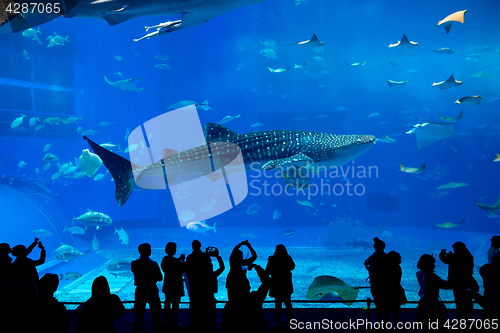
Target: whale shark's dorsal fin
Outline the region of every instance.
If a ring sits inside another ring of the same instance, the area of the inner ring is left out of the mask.
[[[231,142],[239,139],[240,135],[237,133],[222,125],[215,123],[207,123],[205,125],[204,132],[205,138],[207,142]]]

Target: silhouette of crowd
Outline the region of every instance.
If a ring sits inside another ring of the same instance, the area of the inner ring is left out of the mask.
[[[35,331],[66,332],[71,331],[71,320],[75,317],[76,332],[115,332],[114,322],[125,315],[126,311],[119,297],[112,293],[106,277],[100,276],[94,279],[90,298],[71,313],[54,296],[59,284],[59,277],[54,274],[46,274],[40,279],[36,267],[44,263],[46,252],[41,242],[36,238],[30,246],[17,245],[12,248],[6,243],[0,244],[0,320],[6,332],[31,332]],[[131,262],[135,288],[134,315],[134,332],[143,332],[146,305],[149,304],[155,332],[178,331],[184,329],[178,322],[180,300],[185,294],[185,285],[189,301],[189,330],[193,332],[215,332],[218,278],[225,269],[225,264],[217,248],[207,247],[204,252],[200,241],[192,240],[192,254],[176,257],[177,245],[173,242],[167,243],[161,265],[151,259],[151,246],[147,243],[140,244],[138,248],[139,258]],[[276,327],[287,327],[294,316],[291,298],[293,293],[292,272],[296,265],[283,244],[277,245],[274,254],[269,257],[265,268],[255,264],[257,253],[247,240],[235,245],[229,257],[229,270],[225,284],[228,300],[223,310],[222,332],[236,332],[242,330],[242,326],[249,332],[266,332],[266,322],[262,306],[268,295],[275,300]],[[500,285],[500,236],[493,236],[487,254],[488,262],[478,270],[483,280],[484,294],[479,294],[479,285],[473,276],[474,258],[463,242],[455,242],[452,246],[453,251],[440,250],[439,259],[448,266],[447,280],[434,273],[436,260],[432,254],[422,254],[416,265],[416,278],[420,287],[418,294],[417,320],[423,323],[438,319],[442,326],[447,309],[440,298],[440,289],[452,290],[455,299],[457,319],[470,319],[473,315],[473,299],[483,308],[483,319],[500,319],[498,292]],[[373,245],[375,252],[364,261],[378,321],[389,321],[392,313],[396,322],[400,321],[399,308],[408,301],[401,285],[402,274],[400,253],[392,251],[385,253],[386,243],[375,236]],[[252,290],[246,273],[253,269],[257,274],[261,283],[256,290]],[[157,283],[163,281],[162,290],[165,296],[162,319],[161,303]],[[28,257],[37,245],[40,250],[40,258],[34,261]],[[25,308],[36,309],[27,321]],[[282,303],[286,310],[286,323],[282,316]],[[242,249],[246,248],[250,255],[246,258]],[[212,258],[216,260],[218,266],[215,270]],[[13,263],[10,254],[16,258]]]

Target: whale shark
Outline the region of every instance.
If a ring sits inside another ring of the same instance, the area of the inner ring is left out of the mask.
[[[246,172],[257,171],[254,164],[261,165],[261,170],[270,170],[294,163],[311,164],[315,167],[329,167],[340,166],[349,162],[369,150],[376,143],[376,137],[372,135],[339,135],[317,132],[294,130],[274,130],[253,132],[245,134],[239,134],[222,125],[215,123],[206,123],[204,130],[204,135],[207,144],[180,152],[169,149],[165,149],[161,160],[147,166],[139,166],[116,154],[100,146],[87,137],[83,137],[88,143],[94,152],[102,159],[103,163],[112,175],[116,186],[115,196],[119,207],[128,200],[137,182],[153,177],[163,177],[165,172],[169,185],[180,179],[205,176],[212,181],[218,180],[208,177],[212,172],[212,168],[216,170],[226,166],[230,162],[242,156]],[[231,169],[225,171],[231,173]]]
[[[128,20],[140,17],[176,15],[183,15],[180,24],[167,27],[167,32],[171,32],[182,29],[202,24],[216,17],[238,8],[263,2],[266,0],[212,0],[208,1],[192,0],[108,0],[97,1],[93,0],[80,0],[76,6],[71,10],[64,14],[65,17],[78,17],[100,19],[104,19],[112,26],[119,24]]]

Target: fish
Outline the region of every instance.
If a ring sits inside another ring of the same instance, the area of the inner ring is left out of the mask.
[[[36,126],[37,122],[38,122],[41,120],[37,117],[32,117],[29,121],[29,126]]]
[[[439,87],[439,89],[448,89],[454,87],[459,86],[464,82],[456,80],[455,79],[453,74],[445,81],[444,81],[437,83],[433,83],[432,86],[435,87]]]
[[[217,123],[221,124],[226,123],[230,121],[234,120],[240,117],[242,115],[240,114],[236,115],[238,116],[225,116],[222,120]]]
[[[371,118],[380,116],[380,113],[372,113],[365,118]]]
[[[411,130],[405,133],[407,135],[416,135],[417,139],[417,151],[428,145],[434,142],[441,140],[446,139],[453,136],[457,134],[453,126],[453,123],[440,124],[436,123],[423,123],[412,126],[414,127]]]
[[[298,204],[308,207],[314,208],[314,207],[311,202],[304,200],[306,201],[301,201],[297,200]]]
[[[440,54],[454,54],[458,52],[459,52],[459,50],[455,51],[452,51],[451,49],[444,47],[445,48],[436,49],[432,49],[433,52]]]
[[[466,183],[460,183],[450,182],[450,183],[437,187],[438,190],[444,189],[455,188],[462,187],[470,185]]]
[[[286,68],[281,68],[273,69],[269,67],[268,68],[271,73],[280,73],[285,72],[291,69],[291,67],[289,67],[285,69]]]
[[[278,57],[276,53],[273,49],[263,49],[265,50],[260,50],[260,54],[268,59],[278,59]]]
[[[54,144],[46,144],[43,149],[43,152],[45,152],[49,150],[52,146]]]
[[[212,230],[216,233],[216,223],[213,224],[213,226],[210,226],[205,223],[205,221],[200,221],[202,222],[191,222],[186,225],[186,229],[196,233],[201,233],[206,234],[206,232]]]
[[[313,266],[309,266],[306,270],[306,273],[310,273],[317,269],[321,267],[322,266],[316,265],[311,265]]]
[[[43,161],[45,162],[52,161],[54,162],[58,161],[58,160],[57,156],[54,155],[50,153],[46,153],[43,158]]]
[[[236,67],[236,71],[238,71],[242,69],[245,65],[245,63],[241,63]]]
[[[93,178],[98,169],[102,166],[103,162],[99,156],[90,152],[88,149],[84,149],[83,151],[82,149],[82,154],[79,158],[79,164],[81,169],[89,178]]]
[[[285,45],[285,46],[294,45],[301,45],[316,48],[316,47],[320,47],[324,45],[324,43],[319,40],[315,34],[313,34],[310,40],[302,41],[297,42],[299,43]]]
[[[131,261],[117,260],[107,265],[109,266],[106,268],[109,272],[131,272]]]
[[[152,58],[154,58],[161,61],[166,61],[170,59],[170,56],[166,55],[156,55]],[[146,27],[146,32],[148,29],[149,28],[156,28],[154,27]]]
[[[399,81],[385,80],[388,82],[390,89],[390,90],[394,90],[400,88],[408,83],[408,81]]]
[[[98,251],[100,246],[100,244],[95,234],[94,237],[92,241],[92,246],[94,251]]]
[[[96,176],[92,179],[95,181],[97,181],[105,177],[105,174],[99,173],[101,174],[94,175]]]
[[[54,173],[51,177],[51,180],[55,180],[59,178],[60,177],[60,173],[58,172]]]
[[[108,215],[101,212],[93,211],[87,208],[87,212],[81,215],[77,218],[76,219],[73,215],[72,218],[72,222],[77,221],[85,225],[85,230],[90,226],[96,226],[96,230],[97,230],[102,226],[106,226],[112,224],[112,220]]]
[[[22,161],[21,160],[18,164],[18,167],[21,168],[25,167],[27,164],[26,162]]]
[[[63,275],[64,274],[59,274],[60,280],[64,280],[63,279],[67,280],[74,281],[80,278],[81,278],[82,274],[81,274],[77,272],[67,272],[67,273]]]
[[[28,116],[22,115],[21,116],[15,119],[11,124],[11,128],[16,128],[20,126],[23,122],[23,118]]]
[[[77,226],[73,226],[68,228],[66,227],[65,226],[63,232],[67,231],[71,234],[85,234],[85,232],[81,227]]]
[[[477,72],[469,76],[463,78],[475,78],[484,77],[493,78],[495,77],[485,72],[481,71]]]
[[[346,241],[346,243],[347,245],[352,247],[353,248],[361,248],[365,250],[373,247],[373,242],[369,241],[368,239],[362,238],[353,238]]]
[[[479,105],[481,100],[483,97],[479,95],[474,95],[476,96],[471,96],[460,98],[459,100],[455,101],[455,104],[466,104],[475,105]]]
[[[70,251],[75,250],[71,245],[63,244],[61,244],[57,249],[52,252],[61,253],[62,253]]]
[[[376,139],[376,142],[391,143],[395,143],[398,142],[394,139],[389,137],[389,135],[384,135],[381,137]]]
[[[262,127],[265,125],[261,123],[256,123],[254,124],[253,124],[249,127]]]
[[[132,166],[130,161],[100,146],[88,138],[84,136],[94,153],[99,156],[115,181],[116,188],[115,196],[120,207],[130,196],[138,180],[144,176],[152,177],[163,176],[163,164],[169,179],[175,179],[183,175],[205,175],[213,171],[204,170],[199,163],[190,162],[182,157],[188,154],[193,158],[201,155],[202,159],[210,158],[215,166],[225,165],[224,159],[234,159],[241,153],[247,171],[252,171],[251,165],[255,162],[263,162],[262,170],[270,170],[296,162],[311,163],[318,167],[330,167],[342,165],[365,153],[375,144],[376,137],[372,135],[337,135],[310,131],[290,130],[273,130],[239,134],[217,123],[207,123],[204,130],[206,142],[210,143],[212,158],[208,156],[206,144],[183,152],[175,152],[166,158],[145,167]],[[215,157],[214,151],[223,151]],[[137,180],[132,176],[137,175]]]
[[[70,37],[68,36],[64,37],[57,35],[52,37],[51,37],[47,46],[48,47],[58,46],[62,46],[66,45],[63,43],[67,42],[70,42],[68,38]]]
[[[156,68],[161,69],[170,69],[170,66],[166,64],[158,64],[153,66]]]
[[[462,110],[459,116],[455,118],[456,117],[445,117],[441,115],[439,111],[438,112],[439,118],[442,120],[447,121],[453,123],[461,119],[462,119],[463,113],[463,111]]]
[[[464,222],[464,218],[462,221],[456,224],[451,222],[445,222],[441,224],[435,223],[433,220],[433,223],[437,226],[441,228],[451,228],[458,227],[458,226],[463,224]]]
[[[87,258],[87,254],[88,250],[84,252],[81,252],[77,250],[74,249],[70,251],[60,252],[56,255],[55,260],[65,261],[67,262],[71,260],[77,261],[75,260],[84,254]]]
[[[403,34],[403,36],[401,40],[396,43],[392,44],[391,44],[387,47],[397,47],[397,46],[409,48],[410,47],[414,47],[418,45],[418,43],[413,41],[411,41],[407,38],[405,34]]]
[[[29,60],[30,59],[29,54],[26,50],[23,50],[23,57],[25,60]]]
[[[363,63],[348,63],[345,59],[345,64],[348,66],[363,66],[367,63],[366,62],[365,60]]]
[[[109,150],[113,149],[114,148],[118,148],[118,150],[121,150],[120,144],[117,145],[113,144],[112,144],[110,142],[106,143],[100,144],[100,146],[105,148]]]
[[[346,284],[338,278],[332,276],[324,275],[320,276],[316,277],[309,287],[306,295],[307,299],[314,300],[319,300],[328,295],[329,293],[334,292],[347,306],[351,306],[356,299],[360,289],[369,288],[371,287],[354,286],[350,286]]]
[[[445,29],[447,34],[448,34],[453,23],[456,22],[464,23],[464,16],[467,11],[468,10],[461,10],[463,11],[458,11],[454,13],[449,15],[445,18],[437,23],[437,25],[442,25]]]
[[[41,33],[40,28],[36,29],[30,28],[28,29],[27,29],[22,32],[22,36],[27,38],[31,38],[32,40],[36,41],[40,44],[42,44],[42,43],[37,35]],[[21,30],[23,30],[22,28]]]
[[[404,167],[399,161],[400,169],[402,172],[415,174],[422,173],[424,170],[425,172],[425,163],[419,168],[410,168]]]
[[[303,68],[308,68],[309,66],[307,62],[308,61],[303,61],[305,62],[301,65],[299,65],[295,64],[294,67],[295,69],[305,67]]]
[[[39,237],[48,237],[52,236],[52,232],[48,230],[44,229],[38,229],[36,230],[30,229],[30,233],[34,233],[35,234]]]
[[[118,234],[120,242],[121,240],[122,242],[122,246],[123,244],[128,245],[129,243],[129,237],[125,230],[124,231],[123,227],[120,229],[116,229],[116,225],[114,234]]]
[[[134,274],[130,271],[124,271],[120,272],[110,272],[111,275],[115,276],[115,279],[119,277],[126,278],[134,278]]]
[[[224,14],[238,8],[263,2],[265,0],[241,0],[201,2],[198,0],[185,0],[181,1],[173,0],[148,0],[136,2],[121,0],[116,0],[112,1],[83,1],[79,2],[70,10],[62,15],[66,17],[74,17],[98,19],[103,19],[107,21],[109,25],[113,26],[135,18],[154,16],[165,16],[182,15],[182,19],[172,26],[167,25],[157,29],[166,29],[163,33],[168,33],[195,26],[202,24],[216,17]]]
[[[83,117],[67,117],[65,118],[61,121],[65,124],[75,123],[79,121],[77,120],[83,120]]]
[[[138,80],[140,79],[136,78],[128,79],[119,80],[121,81],[112,82],[107,79],[105,75],[104,77],[105,81],[110,85],[116,88],[121,90],[137,92],[141,92],[145,91],[145,88],[139,88],[135,85],[133,81]]]
[[[248,208],[246,212],[246,214],[250,215],[254,215],[257,214],[257,213],[261,207],[256,203],[255,203],[248,207]]]
[[[178,213],[178,218],[183,222],[185,222],[193,218],[196,215],[191,211],[181,211],[179,215]]]
[[[279,220],[277,219],[282,218],[281,212],[276,209],[273,214],[273,219],[275,220]]]
[[[291,237],[295,235],[297,230],[297,229],[287,229],[283,231],[283,234],[288,237]]]
[[[54,124],[58,124],[64,119],[57,117],[51,117],[44,119],[43,123]]]

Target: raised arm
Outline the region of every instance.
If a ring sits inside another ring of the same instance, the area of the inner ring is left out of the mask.
[[[246,266],[252,264],[257,258],[257,254],[256,252],[248,241],[247,239],[246,241],[242,242],[243,244],[247,246],[250,251],[251,255],[251,257],[243,260],[242,266]]]
[[[225,269],[225,266],[224,261],[223,261],[221,256],[219,254],[217,249],[217,254],[216,258],[219,265],[219,267],[214,273],[214,274],[217,278]]]
[[[26,249],[27,251],[27,255],[29,255],[36,246],[38,244],[39,240],[39,238],[35,238],[33,243]]]
[[[32,263],[36,266],[43,265],[41,264],[45,263],[46,255],[46,251],[44,247],[41,242],[38,242],[38,246],[41,250],[40,258],[37,260]]]

